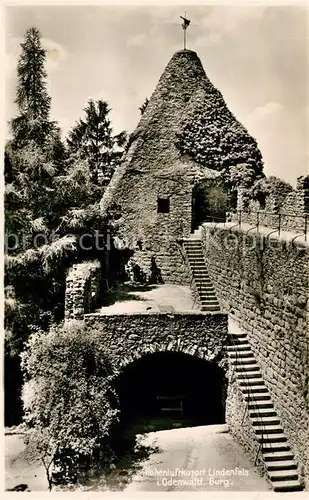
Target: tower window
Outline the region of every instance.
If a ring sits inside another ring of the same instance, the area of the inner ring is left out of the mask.
[[[159,213],[169,213],[170,211],[170,199],[168,198],[158,198],[157,211]]]

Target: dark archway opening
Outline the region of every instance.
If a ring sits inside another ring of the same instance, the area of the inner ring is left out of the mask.
[[[226,188],[223,184],[215,180],[205,180],[194,186],[192,193],[192,221],[191,228],[192,232],[200,226],[204,222],[223,222],[226,218],[226,213],[229,209],[230,203],[230,197]]]
[[[127,366],[117,380],[116,388],[119,395],[121,414],[120,426],[122,430],[134,427],[136,432],[164,429],[183,426],[206,425],[225,423],[225,407],[226,379],[223,370],[215,364],[187,354],[168,352],[160,352],[152,354],[148,354]]]

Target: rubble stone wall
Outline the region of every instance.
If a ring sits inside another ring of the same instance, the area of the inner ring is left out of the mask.
[[[280,226],[281,230],[305,232],[309,233],[309,176],[306,177],[298,177],[297,182],[296,189],[287,194],[279,209],[275,210],[274,208],[276,200],[269,196],[266,199],[265,207],[263,210],[258,201],[250,200],[248,207],[244,208],[242,201],[243,197],[241,187],[238,192],[237,212],[228,214],[228,219],[236,223],[240,221],[255,225],[265,226],[276,229]]]
[[[220,313],[205,314],[204,313],[163,313],[105,315],[97,313],[84,315],[86,331],[90,334],[100,335],[108,353],[114,357],[120,366],[124,366],[148,353],[160,351],[170,351],[179,352],[196,356],[211,362],[217,363],[227,368],[226,356],[227,332],[227,315]]]
[[[84,314],[88,313],[94,309],[98,303],[100,291],[101,266],[99,261],[90,261],[73,265],[68,272],[66,280],[65,305],[65,320],[78,319],[82,319]]]
[[[309,252],[308,245],[283,241],[278,238],[268,239],[262,236],[246,234],[238,230],[219,229],[203,226],[203,246],[209,272],[223,310],[231,315],[247,335],[280,418],[288,440],[301,467],[303,476],[309,487],[309,457],[308,453],[309,433],[309,333],[308,322],[309,300],[308,292]]]

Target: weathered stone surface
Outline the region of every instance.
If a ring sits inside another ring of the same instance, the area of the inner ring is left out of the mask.
[[[65,303],[65,320],[76,319],[82,319],[84,314],[93,310],[96,306],[99,297],[100,287],[100,277],[101,267],[99,261],[90,261],[73,265],[69,270],[66,280]]]
[[[188,272],[176,240],[190,235],[192,214],[192,194],[194,186],[204,179],[214,179],[219,175],[214,169],[213,163],[201,166],[181,153],[176,145],[179,132],[183,129],[185,117],[192,118],[203,100],[209,101],[215,95],[219,115],[224,109],[224,120],[228,118],[231,125],[236,123],[236,119],[228,110],[221,93],[215,89],[206,75],[200,60],[195,52],[187,49],[176,52],[166,67],[134,133],[130,137],[129,146],[122,164],[117,168],[101,202],[102,212],[112,212],[115,205],[120,217],[117,221],[118,236],[134,251],[134,259],[145,275],[149,275],[152,255],[156,257],[156,263],[162,273],[163,280],[167,283],[189,284]],[[169,201],[169,213],[158,212],[158,198]],[[224,130],[223,123],[219,122]]]
[[[226,357],[227,329],[227,315],[220,313],[209,314],[197,313],[177,313],[173,314],[155,313],[148,314],[130,314],[114,315],[86,314],[84,318],[86,331],[90,335],[99,335],[106,348],[106,351],[112,355],[120,365],[124,365],[125,359],[134,356],[138,359],[150,351],[163,351],[167,350],[190,354],[215,363],[221,363]]]
[[[309,177],[298,177],[296,189],[287,194],[278,212],[275,207],[275,201],[271,196],[266,198],[266,203],[265,208],[261,208],[260,204],[256,201],[251,200],[248,207],[243,212],[241,203],[238,203],[238,210],[242,210],[241,217],[242,222],[254,224],[258,221],[260,226],[266,226],[272,228],[277,229],[279,224],[279,216],[281,230],[299,231],[303,233],[309,222]],[[239,214],[234,213],[230,213],[228,217],[231,222],[238,222],[239,218]],[[309,232],[308,226],[306,231]],[[258,217],[256,212],[259,212]]]

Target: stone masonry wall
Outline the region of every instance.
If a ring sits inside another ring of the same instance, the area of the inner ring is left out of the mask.
[[[230,371],[228,376],[229,381],[226,404],[226,423],[228,424],[230,433],[243,448],[253,464],[259,469],[260,474],[267,479],[267,473],[256,436],[249,416],[248,409],[236,379]]]
[[[268,387],[288,440],[299,464],[308,489],[309,485],[309,456],[308,452],[309,434],[309,340],[308,317],[309,304],[308,291],[309,249],[304,245],[283,241],[277,238],[269,239],[250,234],[246,235],[239,230],[233,231],[203,226],[203,245],[209,272],[219,300],[224,311],[230,313],[247,335],[262,372],[265,383]]]
[[[228,214],[228,218],[233,222],[237,223],[240,219],[244,222],[255,225],[258,222],[260,226],[265,226],[276,229],[280,226],[282,230],[295,231],[304,232],[309,223],[309,176],[305,177],[298,177],[297,182],[296,189],[288,193],[281,205],[279,210],[275,210],[275,200],[270,197],[266,198],[265,208],[261,209],[259,202],[251,200],[248,208],[244,209],[242,202],[242,191],[240,187],[238,192],[237,213],[232,213]],[[307,231],[309,231],[308,226]]]
[[[73,265],[68,272],[66,280],[65,305],[65,320],[76,319],[82,319],[84,314],[93,310],[96,306],[98,301],[100,289],[100,275],[101,267],[99,261],[91,261]]]
[[[226,355],[227,331],[227,315],[219,313],[210,314],[196,313],[184,313],[171,314],[163,313],[137,314],[108,315],[98,314],[87,314],[84,318],[86,330],[90,335],[100,335],[108,353],[113,356],[120,366],[124,366],[148,353],[159,351],[170,351],[190,354],[218,364],[223,368],[227,367]]]

